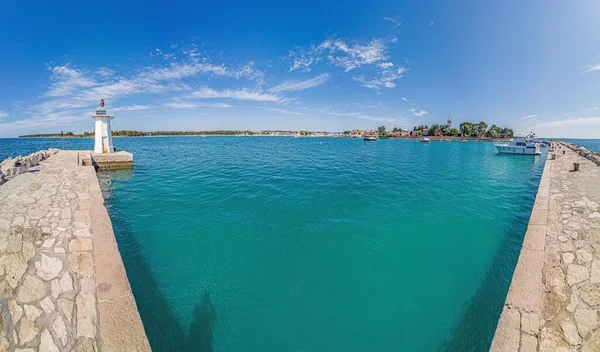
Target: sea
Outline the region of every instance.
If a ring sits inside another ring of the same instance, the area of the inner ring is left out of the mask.
[[[521,247],[546,156],[499,155],[491,142],[434,142],[426,144],[411,140],[382,140],[375,142],[341,138],[231,137],[168,137],[114,138],[115,147],[134,153],[135,169],[99,173],[101,186],[136,302],[152,347],[156,351],[488,351]],[[51,147],[70,149],[92,149],[93,139],[0,139],[0,159]]]

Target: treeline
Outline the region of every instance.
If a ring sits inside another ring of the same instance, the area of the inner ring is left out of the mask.
[[[483,138],[481,137],[498,138],[514,138],[514,133],[512,129],[500,127],[494,124],[488,129],[487,123],[483,121],[478,123],[468,122],[464,122],[459,125],[459,129],[454,128],[450,128],[446,125],[441,125],[435,124],[430,126],[424,125],[415,126],[412,131],[418,131],[422,133],[423,131],[427,130],[429,136],[451,136],[472,137]]]
[[[51,138],[64,136],[65,137],[83,137],[83,135],[77,135],[72,132],[65,132],[65,133],[61,135],[61,133],[45,134],[38,134],[22,135],[18,137],[20,138]]]

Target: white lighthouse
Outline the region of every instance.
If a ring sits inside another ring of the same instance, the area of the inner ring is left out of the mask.
[[[113,153],[115,150],[113,144],[111,126],[111,121],[114,117],[111,112],[106,110],[104,106],[104,99],[101,99],[100,105],[96,110],[95,115],[92,115],[92,117],[95,121],[95,138],[94,153]]]

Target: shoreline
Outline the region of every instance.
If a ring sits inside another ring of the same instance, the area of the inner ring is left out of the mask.
[[[600,346],[600,324],[598,317],[600,304],[600,153],[595,153],[571,143],[563,142],[553,142],[554,149],[548,155],[517,263],[489,351],[596,351]],[[579,171],[574,171],[574,164],[580,164]]]
[[[3,268],[0,272],[0,309],[5,323],[0,325],[0,350],[14,350],[79,351],[107,350],[151,351],[150,346],[135,302],[100,188],[98,177],[93,166],[82,166],[78,151],[59,151],[39,163],[21,170],[0,187],[0,264]]]

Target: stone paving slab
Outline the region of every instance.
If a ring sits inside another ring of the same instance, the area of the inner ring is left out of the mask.
[[[129,285],[93,167],[78,166],[78,151],[61,151],[26,173],[18,175],[0,186],[0,351],[149,351],[150,349]]]
[[[572,151],[563,144],[555,144],[556,160],[547,160],[521,253],[490,351],[583,351],[600,351],[600,166]],[[573,172],[574,162],[581,163],[580,171]],[[544,239],[542,248],[540,239],[542,235]]]

